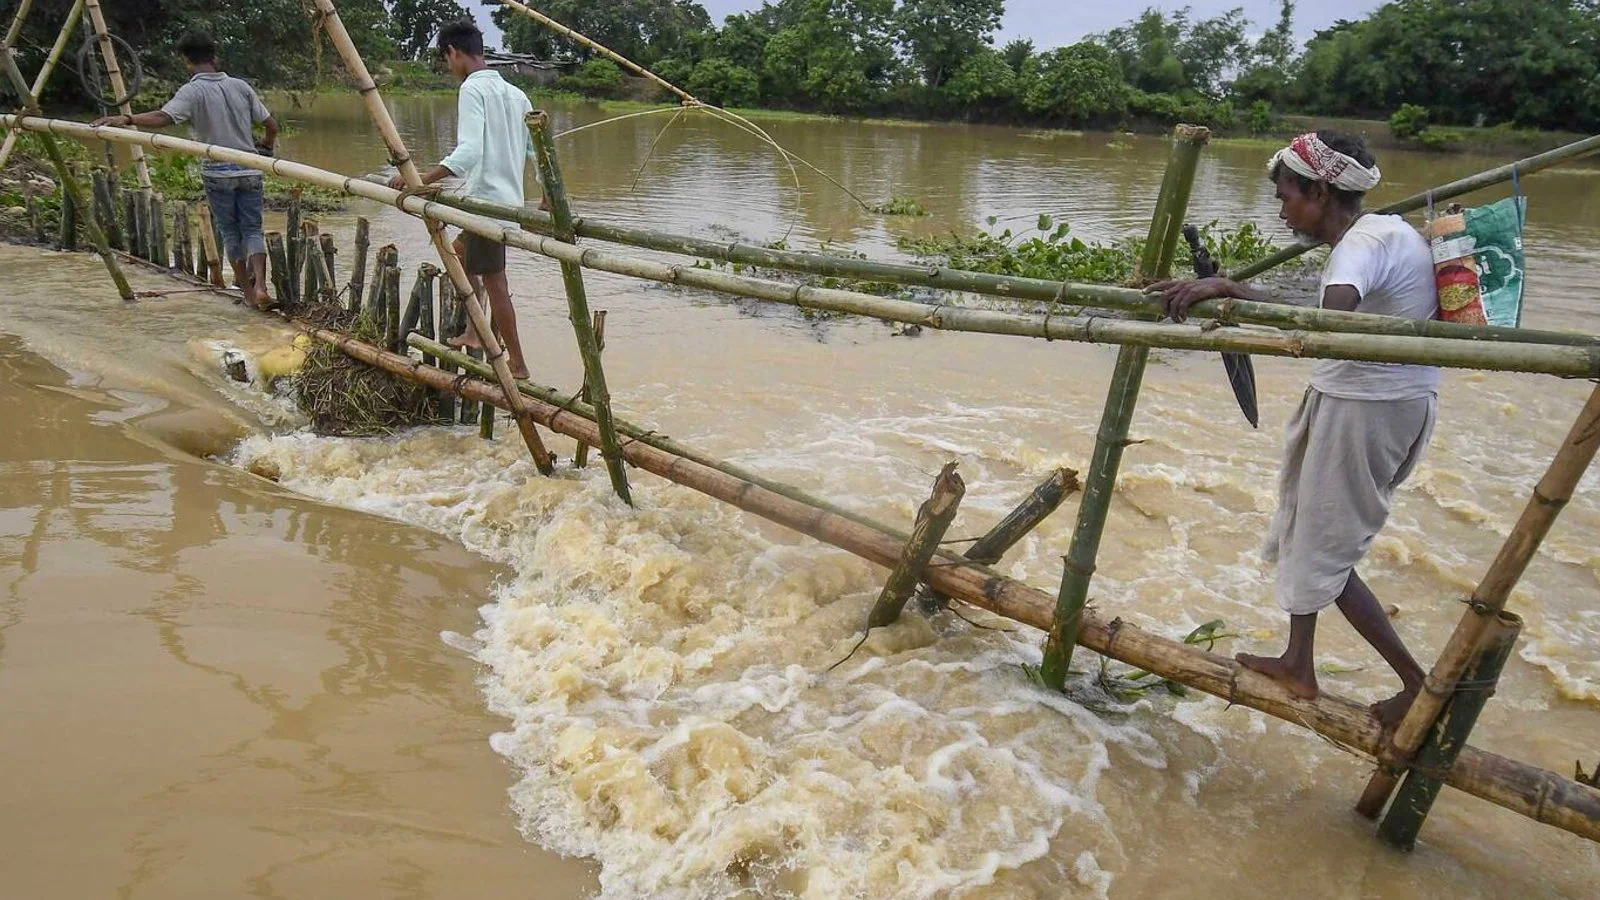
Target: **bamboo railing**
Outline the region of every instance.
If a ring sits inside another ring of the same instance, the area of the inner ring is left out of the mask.
[[[622,245],[756,267],[827,277],[894,283],[1007,299],[1098,308],[1161,317],[1159,299],[1139,289],[974,272],[947,267],[860,259],[816,252],[780,250],[745,243],[715,241],[679,233],[609,223],[580,216],[573,224],[578,236]],[[1232,324],[1250,324],[1343,333],[1431,337],[1579,346],[1600,346],[1600,335],[1410,319],[1293,305],[1230,299],[1197,303],[1195,316]],[[438,202],[495,219],[512,220],[539,234],[554,234],[550,214],[531,207],[517,207],[454,194],[442,194],[434,198]],[[1524,175],[1600,149],[1600,136],[1570,145],[1577,150],[1531,169],[1519,169]]]
[[[0,115],[0,125],[88,140],[105,140],[230,162],[393,206],[414,215],[454,226],[543,256],[600,271],[806,308],[853,314],[944,330],[1032,337],[1053,340],[1238,353],[1283,357],[1347,359],[1553,375],[1572,378],[1600,378],[1600,346],[1568,346],[1373,334],[1350,334],[1251,328],[1213,329],[1201,326],[1080,316],[1017,313],[920,303],[843,290],[797,285],[636,258],[573,245],[498,224],[490,219],[356,178],[283,159],[270,158],[170,136],[51,119]]]

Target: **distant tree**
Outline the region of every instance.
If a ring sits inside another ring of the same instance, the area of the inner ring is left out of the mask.
[[[538,7],[543,13],[582,34],[645,66],[679,51],[685,42],[711,27],[710,17],[701,4],[692,0],[542,0]],[[570,42],[518,12],[506,7],[498,7],[492,14],[492,19],[502,32],[508,50],[548,57],[560,52],[573,54],[584,60],[593,54],[587,47]]]
[[[1282,103],[1299,69],[1293,30],[1295,7],[1294,0],[1281,0],[1279,20],[1273,28],[1262,34],[1255,44],[1250,62],[1231,84],[1230,91],[1236,101],[1247,103],[1261,101],[1270,104]]]
[[[1121,116],[1127,105],[1127,89],[1114,54],[1102,44],[1084,41],[1041,56],[1037,77],[1029,86],[1023,101],[1029,111],[1046,118],[1084,125],[1110,122]]]
[[[1178,51],[1188,24],[1187,7],[1169,15],[1156,8],[1147,8],[1140,16],[1098,38],[1113,54],[1127,83],[1148,93],[1174,93],[1183,89],[1188,82]]]
[[[1176,48],[1176,55],[1181,63],[1186,87],[1209,98],[1218,98],[1224,94],[1229,75],[1239,67],[1241,62],[1248,59],[1252,49],[1246,35],[1250,22],[1245,17],[1242,8],[1234,8],[1218,16],[1193,23],[1184,33]]]
[[[433,51],[435,37],[443,24],[469,17],[468,11],[455,0],[393,0],[390,9],[390,15],[396,46],[402,56],[412,59],[422,59]]]
[[[1023,71],[1025,64],[1034,56],[1035,46],[1034,41],[1020,38],[1011,41],[1002,49],[1001,54],[1014,73],[1019,74]]]
[[[688,76],[686,89],[697,98],[719,106],[753,106],[760,100],[760,84],[758,76],[754,72],[723,57],[715,57],[700,61]]]
[[[968,58],[991,43],[1004,11],[1004,0],[903,0],[894,18],[896,31],[911,60],[929,87],[939,87]]]
[[[969,56],[946,82],[941,89],[945,99],[954,108],[968,113],[986,109],[992,112],[1009,104],[1016,97],[1018,76],[1002,54],[986,47]]]
[[[786,23],[768,40],[763,60],[763,88],[765,96],[833,111],[856,111],[875,103],[894,74],[895,60],[891,27],[895,0],[783,0],[780,10]]]

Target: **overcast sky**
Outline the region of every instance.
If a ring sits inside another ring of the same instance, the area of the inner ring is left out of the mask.
[[[1279,0],[1193,0],[1189,3],[1135,0],[1131,3],[1099,0],[1006,0],[1006,14],[998,44],[1016,37],[1030,38],[1041,49],[1072,43],[1090,34],[1105,31],[1133,17],[1149,5],[1171,10],[1190,6],[1195,17],[1204,18],[1237,7],[1243,7],[1258,33],[1276,22]],[[1296,30],[1302,41],[1318,30],[1339,19],[1361,18],[1386,0],[1299,0],[1296,13]],[[762,0],[700,0],[718,24],[729,13],[759,8]],[[485,9],[477,7],[473,10],[486,29],[492,29]],[[490,42],[498,44],[498,34],[490,33]]]

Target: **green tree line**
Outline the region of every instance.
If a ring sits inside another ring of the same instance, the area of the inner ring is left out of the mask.
[[[772,0],[717,25],[696,0],[535,0],[538,9],[645,65],[709,102],[727,105],[1089,127],[1186,120],[1222,128],[1266,129],[1278,112],[1386,118],[1401,110],[1402,131],[1420,136],[1428,125],[1517,125],[1568,130],[1600,130],[1600,0],[1393,0],[1362,20],[1340,21],[1300,46],[1294,36],[1295,0],[1283,0],[1276,21],[1253,23],[1237,8],[1209,18],[1149,8],[1118,28],[1051,50],[1024,39],[996,45],[1006,0]],[[141,0],[104,3],[112,30],[140,50],[147,73],[167,84],[183,78],[182,66],[168,48],[183,30],[201,27],[216,36],[227,70],[265,86],[306,87],[338,70],[330,50],[315,38],[306,0]],[[468,15],[462,0],[339,0],[340,13],[368,60],[426,59],[440,24]],[[619,93],[623,85],[621,71],[509,9],[493,11],[509,50],[551,57],[570,55],[583,64],[566,85],[592,94]],[[71,0],[37,0],[19,48],[26,71],[38,65]],[[77,79],[56,78],[54,99],[71,100]]]
[[[1277,21],[1255,24],[1238,8],[1210,18],[1149,8],[1126,24],[1067,47],[1042,50],[1026,39],[995,46],[1005,0],[774,0],[715,26],[694,0],[544,0],[540,10],[653,69],[703,99],[725,105],[786,107],[840,113],[878,113],[1085,126],[1184,119],[1223,127],[1264,126],[1275,112],[1386,118],[1406,103],[1426,108],[1433,122],[1460,125],[1500,124],[1578,130],[1600,127],[1600,0],[1394,0],[1362,20],[1337,22],[1301,47],[1294,37],[1295,2],[1282,0]],[[494,12],[510,50],[546,55],[569,52],[587,60],[588,51],[570,46],[512,10]],[[600,90],[621,78],[606,62],[594,61],[576,85]]]

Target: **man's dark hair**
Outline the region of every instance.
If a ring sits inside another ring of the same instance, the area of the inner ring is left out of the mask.
[[[192,64],[215,64],[215,44],[210,35],[200,31],[190,31],[183,34],[176,43],[176,51]]]
[[[1349,156],[1362,166],[1370,168],[1376,165],[1376,159],[1360,136],[1336,130],[1326,129],[1316,131],[1317,137],[1331,149]],[[1275,184],[1284,175],[1294,179],[1301,191],[1305,192],[1318,182],[1314,179],[1300,175],[1279,162],[1268,175]],[[1336,202],[1349,208],[1359,208],[1363,193],[1343,190],[1330,184],[1326,188]]]
[[[445,24],[440,30],[437,40],[437,46],[441,55],[445,54],[448,48],[453,48],[467,56],[480,57],[484,55],[484,41],[482,32],[471,19],[464,19]]]

